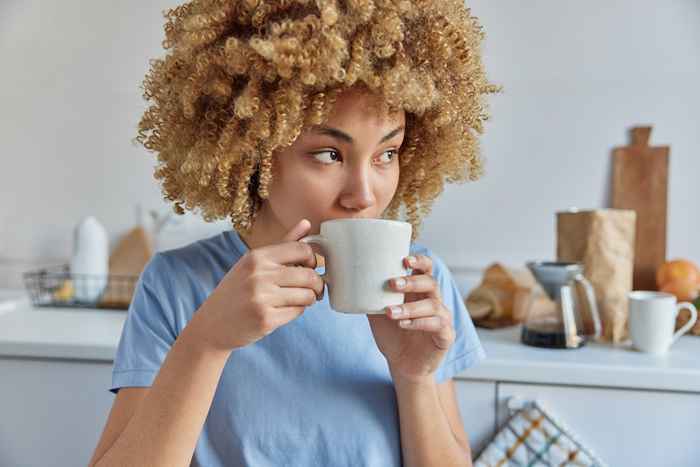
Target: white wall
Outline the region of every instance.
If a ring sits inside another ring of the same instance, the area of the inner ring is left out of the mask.
[[[700,263],[700,211],[697,206],[700,193],[700,0],[610,0],[593,2],[541,0],[523,2],[478,0],[469,3],[486,28],[485,57],[492,79],[505,86],[505,92],[492,100],[492,118],[483,139],[483,149],[488,161],[486,177],[477,183],[448,188],[425,228],[425,238],[456,264],[485,264],[497,258],[516,264],[535,257],[555,257],[555,212],[574,206],[582,208],[607,206],[611,148],[627,144],[627,128],[637,124],[653,124],[651,145],[671,145],[667,256],[686,256]]]
[[[44,1],[2,0],[0,10],[0,151],[3,163],[0,177],[0,287],[21,287],[20,272],[42,265],[64,262],[71,252],[73,227],[83,216],[94,215],[104,224],[112,240],[137,223],[136,206],[165,212],[169,211],[152,176],[155,157],[132,142],[140,115],[145,107],[139,87],[148,67],[148,60],[162,53],[162,10],[175,3],[171,1],[143,2],[133,0],[120,2],[67,0],[59,2]],[[191,215],[184,219],[193,223],[191,237],[227,228],[224,222],[209,228]]]
[[[700,262],[700,218],[697,207],[700,153],[700,5],[697,0],[625,0],[589,2],[542,0],[525,2],[476,0],[469,3],[487,30],[485,46],[486,63],[492,80],[505,86],[505,93],[492,98],[492,117],[482,142],[487,161],[487,175],[480,182],[448,188],[426,221],[420,241],[432,248],[453,266],[481,266],[498,259],[515,265],[532,258],[553,257],[555,245],[554,212],[573,206],[582,208],[606,206],[611,147],[626,144],[626,130],[634,124],[653,124],[652,144],[671,144],[671,175],[668,246],[669,256],[685,256]],[[65,260],[70,254],[72,228],[79,219],[91,213],[102,221],[113,239],[135,223],[135,206],[167,210],[152,176],[153,156],[131,142],[143,105],[139,88],[150,58],[161,55],[162,11],[175,1],[50,1],[2,0],[0,8],[0,287],[21,286],[18,273],[34,265]],[[223,222],[205,232],[226,228]]]

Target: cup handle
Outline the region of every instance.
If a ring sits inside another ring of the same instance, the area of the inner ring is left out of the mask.
[[[299,242],[303,242],[309,244],[314,244],[319,246],[325,258],[328,258],[327,254],[328,250],[328,242],[323,236],[319,235],[309,235],[298,240]],[[320,276],[324,283],[328,283],[327,278],[327,272],[328,270],[326,266],[326,270]]]
[[[687,332],[697,321],[697,309],[692,303],[688,302],[682,302],[677,305],[677,311],[679,312],[684,309],[688,309],[691,314],[689,321],[674,334],[672,338],[671,343],[672,344],[681,336]]]

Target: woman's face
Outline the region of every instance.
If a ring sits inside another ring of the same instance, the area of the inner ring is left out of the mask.
[[[399,179],[398,153],[404,137],[405,115],[403,111],[382,118],[371,106],[373,96],[354,90],[349,90],[339,96],[326,122],[322,125],[304,130],[292,145],[275,154],[272,179],[265,211],[273,216],[284,232],[304,218],[311,222],[310,233],[318,233],[320,224],[324,220],[340,218],[379,218],[389,205],[396,191]]]

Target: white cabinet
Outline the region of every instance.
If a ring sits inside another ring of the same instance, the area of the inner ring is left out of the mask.
[[[455,380],[456,393],[460,411],[473,453],[479,452],[490,440],[495,433],[496,417],[495,406],[496,384],[491,382]]]
[[[513,396],[528,400],[538,399],[587,446],[611,467],[667,467],[700,466],[700,337],[682,336],[667,354],[661,357],[634,351],[629,342],[615,344],[595,342],[575,350],[548,349],[525,346],[520,341],[520,326],[494,330],[478,329],[487,358],[474,367],[466,370],[454,379],[461,384],[495,385],[494,415],[498,427],[502,426],[507,415],[505,401]],[[484,446],[480,421],[469,416],[468,409],[461,412],[467,431],[477,433],[472,441],[472,449],[475,456],[480,454]],[[466,409],[471,404],[464,399],[461,403]],[[465,390],[462,397],[473,397]]]
[[[100,435],[112,404],[113,396],[106,388],[110,386],[112,365],[105,362],[99,363],[84,361],[54,360],[44,360],[21,358],[0,358],[0,466],[21,467],[87,465]],[[496,423],[496,384],[491,382],[455,380],[456,396],[473,452],[478,452],[494,436]]]
[[[699,466],[700,455],[700,337],[683,336],[663,358],[633,352],[626,347],[593,343],[575,351],[561,351],[528,347],[520,344],[518,327],[499,330],[478,330],[487,358],[454,378],[460,412],[475,455],[479,455],[506,417],[503,402],[511,396],[540,400],[611,467],[664,466]],[[113,395],[107,391],[111,381],[112,357],[115,353],[125,317],[125,313],[100,310],[39,310],[26,306],[10,310],[0,308],[0,467],[86,465],[100,435],[113,401]]]
[[[114,397],[107,389],[111,382],[111,363],[71,362],[72,361],[0,358],[0,467],[67,466],[87,465],[106,421]]]
[[[576,387],[499,383],[497,388],[498,400],[497,419],[499,426],[507,420],[508,412],[505,403],[509,397],[515,396],[528,400],[537,399],[542,401],[560,421],[567,425],[583,444],[589,446],[607,465],[623,467],[700,466],[700,394]]]

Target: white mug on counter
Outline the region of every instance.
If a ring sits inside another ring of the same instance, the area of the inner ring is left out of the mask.
[[[647,291],[634,291],[629,293],[629,330],[633,346],[639,351],[656,354],[664,354],[678,338],[692,328],[697,320],[697,311],[694,305],[688,302],[677,303],[676,297],[670,293]],[[684,326],[674,333],[677,314],[684,309],[688,309],[691,314],[690,319]]]
[[[320,235],[311,235],[298,240],[306,243],[317,244],[322,251],[325,261],[325,272],[322,276],[328,287],[330,305],[335,311],[354,314],[383,314],[385,307],[404,303],[404,293],[394,291],[388,284],[388,279],[409,275],[410,269],[403,266],[403,259],[409,255],[412,227],[410,223],[395,220],[346,218],[323,221],[320,226]]]

